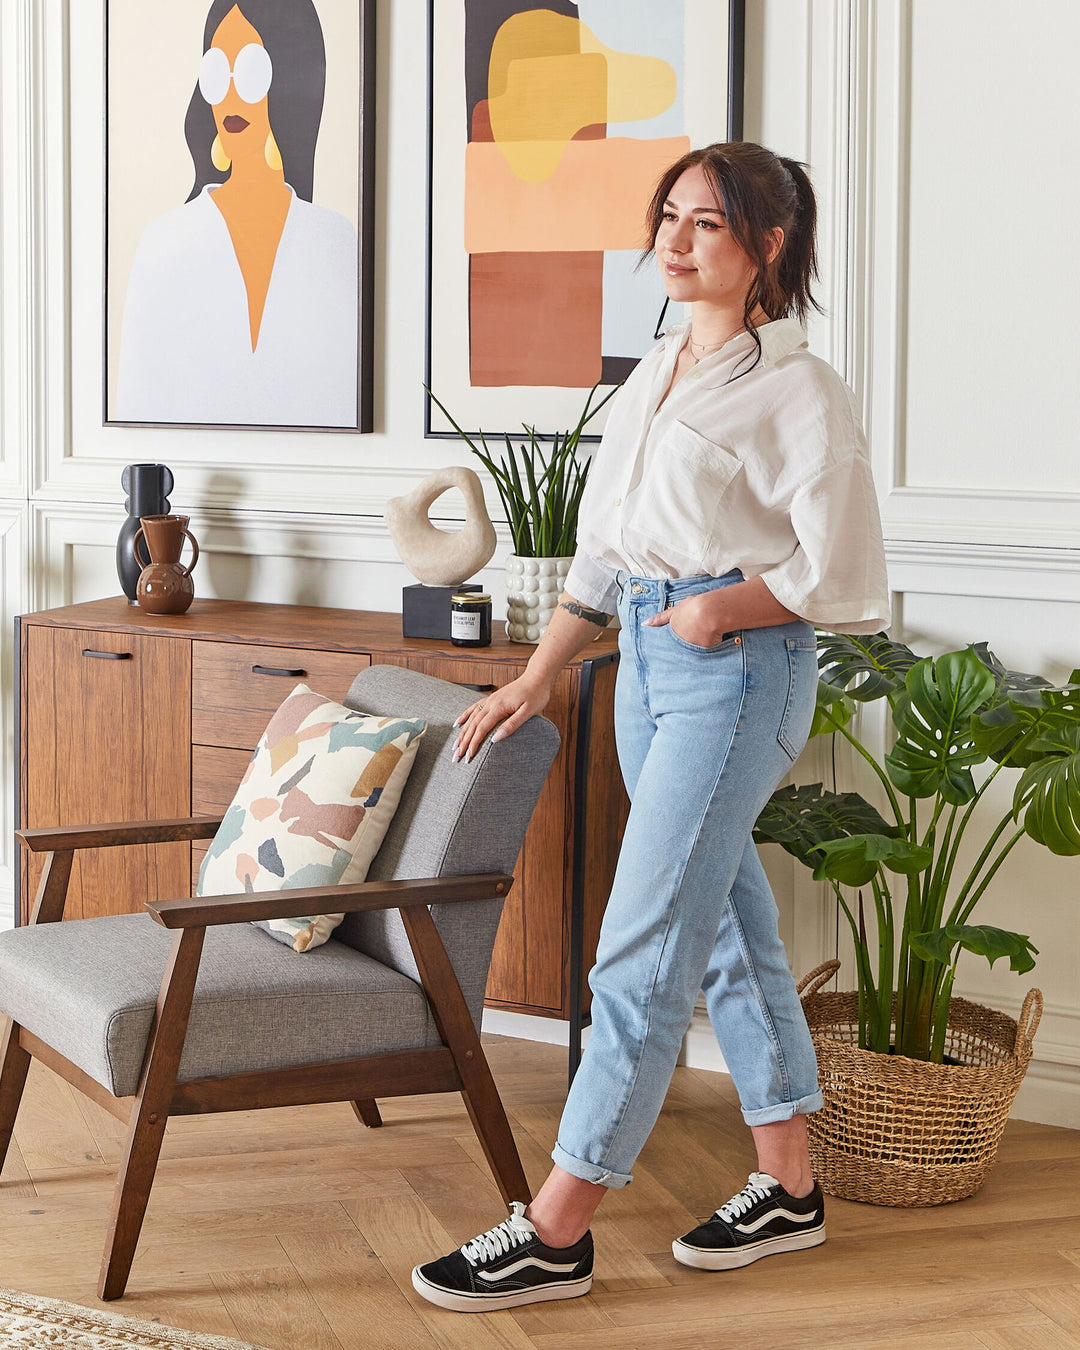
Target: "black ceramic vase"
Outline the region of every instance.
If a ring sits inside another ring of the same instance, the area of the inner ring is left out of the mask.
[[[140,526],[140,518],[145,515],[160,515],[170,512],[168,494],[172,491],[174,481],[172,473],[164,464],[132,464],[123,469],[122,485],[127,495],[125,505],[128,515],[119,532],[116,549],[117,571],[122,588],[130,604],[136,604],[136,590],[139,577],[145,563],[136,558],[133,548],[133,539]]]

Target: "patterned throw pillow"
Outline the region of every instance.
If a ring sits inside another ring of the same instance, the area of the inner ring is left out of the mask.
[[[347,708],[299,684],[279,707],[259,742],[235,796],[202,862],[196,894],[217,895],[362,882],[393,817],[427,725],[423,720],[366,715]],[[301,952],[325,943],[344,915],[335,913],[257,923],[276,938]]]

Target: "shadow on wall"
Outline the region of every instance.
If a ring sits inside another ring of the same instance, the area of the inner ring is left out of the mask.
[[[206,512],[200,538],[202,583],[196,582],[196,594],[238,599],[251,599],[257,560],[256,556],[241,551],[236,546],[237,540],[243,538],[244,528],[242,511],[228,507],[204,506],[200,502],[200,509]],[[241,499],[244,491],[244,483],[240,476],[219,471],[210,474],[203,499],[206,503]]]

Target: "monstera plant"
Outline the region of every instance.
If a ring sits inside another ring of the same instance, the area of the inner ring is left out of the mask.
[[[866,1049],[941,1063],[957,959],[963,949],[986,957],[990,964],[1004,956],[1020,974],[1033,968],[1036,951],[1028,935],[971,922],[973,912],[1007,856],[1025,835],[1059,855],[1080,855],[1080,668],[1073,671],[1068,686],[1055,686],[1040,677],[1007,670],[983,643],[923,659],[885,634],[858,636],[819,633],[819,698],[811,735],[841,735],[877,776],[888,805],[884,816],[856,792],[828,792],[819,784],[779,788],[758,819],[754,840],[778,843],[832,886],[854,939],[858,981],[859,1045]],[[889,702],[896,740],[880,762],[855,735],[851,723],[858,704],[884,698]],[[1010,810],[998,820],[986,797],[999,773],[1017,773]],[[969,871],[957,865],[962,840],[976,832],[982,847]],[[849,900],[840,887],[858,888],[857,900]]]

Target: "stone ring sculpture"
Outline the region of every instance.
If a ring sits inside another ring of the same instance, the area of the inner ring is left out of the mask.
[[[464,582],[489,562],[497,547],[496,533],[487,511],[480,479],[476,472],[464,466],[449,466],[429,474],[410,493],[388,500],[384,513],[393,542],[401,560],[418,581],[426,585],[450,586]],[[454,486],[460,490],[465,500],[466,514],[461,530],[447,531],[433,525],[428,514],[430,507],[439,496]]]

